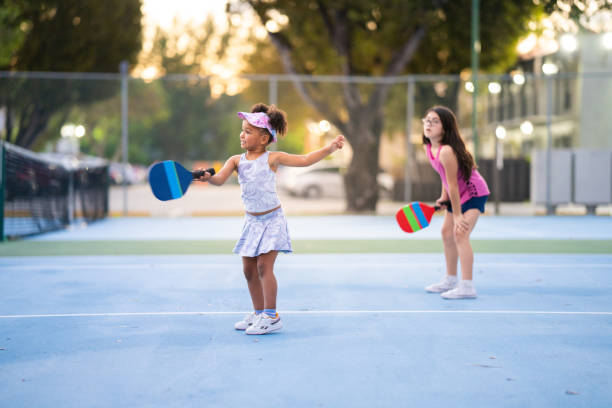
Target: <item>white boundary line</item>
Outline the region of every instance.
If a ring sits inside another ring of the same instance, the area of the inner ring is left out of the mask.
[[[373,314],[477,314],[500,315],[561,315],[612,316],[612,312],[596,311],[544,311],[522,310],[315,310],[309,311],[289,310],[280,312],[284,315],[302,315],[315,314],[325,315],[344,314],[354,315]],[[200,315],[204,316],[225,315],[239,315],[249,313],[248,311],[203,311],[201,312],[136,312],[114,313],[85,313],[63,314],[42,314],[20,315],[0,315],[0,319],[20,319],[35,318],[66,317],[120,317],[143,316],[189,316]]]
[[[231,263],[205,263],[120,263],[115,264],[111,263],[94,265],[90,264],[57,264],[53,265],[45,264],[31,265],[0,265],[4,271],[13,270],[25,271],[76,270],[158,270],[184,268],[203,270],[208,270],[212,268],[242,268],[241,262]],[[285,269],[342,268],[363,268],[364,266],[396,269],[400,270],[428,267],[435,267],[444,266],[444,262],[421,262],[398,266],[398,263],[366,263],[324,263],[290,264],[278,262],[277,267]],[[540,263],[478,262],[473,266],[480,267],[544,268],[574,268],[578,267],[582,269],[591,268],[612,268],[612,263],[558,263],[554,264]]]

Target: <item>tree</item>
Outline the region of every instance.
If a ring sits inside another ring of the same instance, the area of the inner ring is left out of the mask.
[[[278,53],[286,74],[324,74],[392,76],[408,73],[437,73],[458,72],[469,65],[471,0],[435,0],[427,2],[415,0],[241,0],[231,4],[231,12],[242,12],[245,3],[251,7],[268,31],[268,37]],[[382,108],[389,94],[390,84],[381,81],[372,86],[360,86],[354,82],[343,82],[341,97],[331,100],[322,92],[318,84],[293,81],[303,99],[329,120],[348,137],[354,153],[345,178],[348,211],[375,211],[378,195],[376,173],[381,133],[384,121]],[[525,30],[528,20],[538,8],[531,0],[517,0],[512,2],[481,2],[481,37],[482,49],[481,66],[485,69],[502,70],[514,60],[514,45]]]
[[[609,32],[612,28],[612,24],[610,11],[612,10],[612,0],[564,0],[550,1],[544,1],[544,12],[554,17],[553,22],[560,31],[576,30],[574,31],[582,30],[594,32]]]
[[[84,2],[80,0],[0,0],[0,14],[0,28],[13,35],[0,38],[0,69],[15,71],[96,72],[117,72],[120,61],[125,60],[134,64],[141,47],[141,0],[106,0],[102,2]],[[38,142],[52,115],[76,104],[85,104],[112,96],[118,92],[119,86],[108,81],[48,80],[4,78],[0,81],[0,106],[6,107],[7,117],[5,128],[6,140],[27,148]]]
[[[14,50],[20,47],[25,36],[23,31],[12,23],[18,17],[19,10],[14,5],[7,2],[0,1],[0,70],[5,69],[10,66],[12,55]]]
[[[223,64],[232,34],[232,30],[223,31],[215,25],[213,17],[209,16],[202,26],[180,25],[175,21],[174,28],[167,30],[158,28],[154,37],[152,49],[140,57],[141,64],[155,68],[158,72],[166,74],[186,74],[190,77],[168,78],[162,77],[150,84],[139,85],[139,88],[157,86],[165,97],[163,103],[167,115],[156,120],[152,127],[130,129],[131,138],[146,140],[151,147],[150,158],[154,159],[197,160],[217,160],[239,150],[239,135],[240,123],[236,115],[239,97],[221,92],[212,96],[211,81],[205,75],[210,73],[211,67]],[[133,120],[131,126],[137,125]]]

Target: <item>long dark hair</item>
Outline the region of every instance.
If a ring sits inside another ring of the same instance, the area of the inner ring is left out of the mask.
[[[426,111],[425,116],[430,112],[434,112],[439,116],[443,129],[443,135],[441,140],[441,144],[450,146],[454,151],[458,161],[458,167],[466,182],[470,179],[472,171],[476,167],[474,159],[467,149],[458,129],[457,120],[454,114],[449,108],[442,106],[434,106]],[[424,144],[430,144],[430,141],[423,133],[422,140]]]
[[[253,113],[259,112],[263,112],[267,114],[269,118],[269,122],[272,128],[276,131],[278,136],[284,136],[286,133],[288,125],[285,112],[274,105],[267,105],[263,103],[258,103],[252,106],[251,111]],[[272,135],[266,128],[261,130],[269,135],[268,142],[269,144],[272,140]]]

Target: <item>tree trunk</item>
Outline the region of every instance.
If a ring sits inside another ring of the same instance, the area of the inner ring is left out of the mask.
[[[378,189],[377,176],[379,165],[379,152],[380,136],[382,128],[382,113],[364,113],[352,115],[349,125],[353,151],[353,156],[345,178],[345,187],[348,212],[358,212],[375,211],[378,199]]]
[[[15,144],[25,148],[30,149],[38,137],[46,128],[51,115],[45,108],[34,103],[28,112],[23,112],[21,118]]]
[[[6,141],[11,142],[11,140],[13,132],[13,109],[12,111],[11,103],[7,101],[5,107],[6,107],[5,112],[6,116],[5,121],[5,137]]]

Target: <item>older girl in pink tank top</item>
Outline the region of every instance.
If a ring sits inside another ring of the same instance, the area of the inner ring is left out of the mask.
[[[442,183],[441,197],[435,203],[447,209],[441,231],[446,261],[446,274],[442,281],[426,287],[427,292],[440,293],[442,297],[449,299],[475,298],[477,295],[472,282],[473,252],[469,240],[470,235],[481,213],[484,213],[486,200],[490,193],[487,184],[477,170],[472,156],[467,150],[458,130],[456,117],[450,109],[440,106],[436,106],[429,109],[423,119],[423,142],[427,156],[433,168],[439,173]],[[457,274],[457,261],[461,263],[462,280],[458,283]],[[440,204],[445,201],[451,201],[451,207]]]

